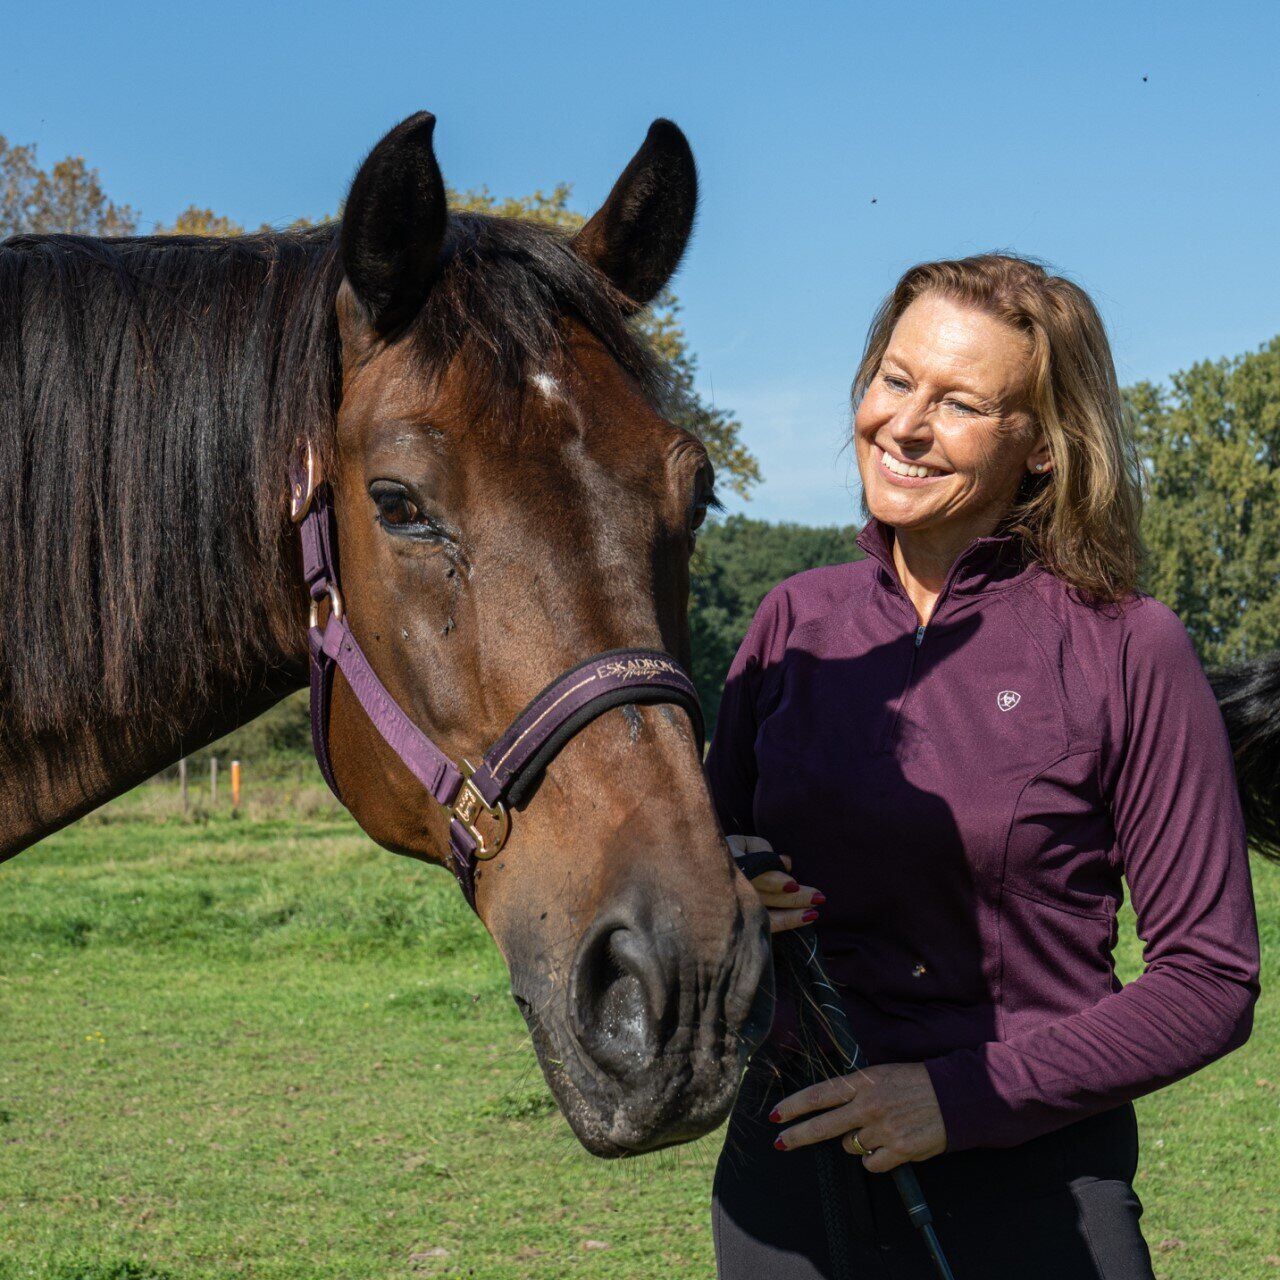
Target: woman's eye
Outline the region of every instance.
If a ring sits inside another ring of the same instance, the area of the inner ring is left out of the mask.
[[[944,402],[954,410],[958,410],[965,414],[971,414],[977,411],[975,407],[964,403],[952,400]]]
[[[887,374],[883,376],[883,381],[893,389],[896,390],[904,389],[906,385],[905,381],[899,378]]]
[[[392,491],[383,491],[373,495],[377,508],[379,520],[386,526],[401,526],[415,523],[420,517],[418,510],[405,494]]]

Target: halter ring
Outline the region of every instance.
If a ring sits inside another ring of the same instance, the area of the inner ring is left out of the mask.
[[[293,523],[300,523],[306,516],[311,506],[315,491],[320,482],[319,465],[314,449],[310,441],[303,442],[299,439],[298,444],[301,448],[304,460],[303,476],[293,479],[290,488],[290,518]]]
[[[336,584],[329,582],[325,588],[330,605],[331,616],[339,620],[344,617],[344,603],[342,595]],[[320,614],[320,599],[313,598],[310,603],[309,620],[309,625],[312,630],[319,628]]]

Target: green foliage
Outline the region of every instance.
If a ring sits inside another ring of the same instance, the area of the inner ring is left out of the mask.
[[[773,524],[736,515],[708,526],[700,533],[693,566],[690,613],[693,653],[693,674],[710,728],[714,722],[727,669],[761,600],[771,587],[791,575],[810,568],[861,559],[864,555],[856,545],[855,527],[816,527],[783,523]]]
[[[695,390],[697,359],[689,349],[684,329],[678,318],[682,309],[673,291],[666,287],[637,321],[668,366],[679,407],[673,419],[700,439],[706,447],[716,471],[718,485],[729,488],[742,497],[749,497],[751,489],[762,480],[758,462],[740,439],[741,424],[732,412],[702,399]]]
[[[216,214],[211,209],[198,207],[192,204],[180,213],[173,223],[168,225],[157,225],[154,233],[168,235],[209,236],[230,236],[243,234],[244,227],[225,216]]]
[[[223,215],[216,214],[213,210],[192,204],[180,213],[172,224],[157,223],[152,234],[161,235],[204,236],[235,236],[245,234],[245,227]],[[278,230],[298,230],[310,228],[324,221],[301,217],[279,228],[266,223],[260,224],[258,233],[267,233]]]
[[[1169,391],[1143,382],[1126,391],[1140,450],[1146,461],[1151,491],[1143,528],[1149,554],[1144,587],[1175,610],[1189,630],[1206,664],[1235,661],[1280,646],[1280,340],[1279,336],[1255,352],[1232,359],[1202,362],[1172,377]]]
[[[560,183],[549,192],[539,189],[527,196],[495,198],[485,187],[460,191],[449,188],[447,193],[449,207],[456,212],[486,214],[500,217],[533,220],[569,233],[576,232],[586,220],[569,206],[572,190],[569,184]]]
[[[189,758],[194,767],[206,768],[210,755],[225,763],[231,759],[254,761],[260,765],[308,754],[311,750],[309,693],[304,689],[290,696],[257,718]]]
[[[136,212],[126,205],[117,205],[105,196],[97,170],[88,168],[83,157],[68,156],[45,171],[38,165],[35,145],[13,145],[0,134],[0,239],[16,234],[51,233],[78,233],[108,236],[132,235],[137,225]]]

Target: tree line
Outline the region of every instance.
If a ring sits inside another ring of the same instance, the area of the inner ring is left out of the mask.
[[[1147,552],[1143,587],[1179,613],[1206,665],[1219,665],[1280,647],[1280,335],[1251,352],[1196,363],[1161,385],[1143,381],[1124,391],[1145,470],[1149,493],[1142,531]],[[725,673],[759,601],[773,584],[803,569],[858,558],[854,526],[824,529],[736,516],[712,520],[701,532],[694,558],[690,612],[695,679],[712,725]],[[108,197],[96,172],[80,157],[68,157],[43,171],[33,146],[13,146],[0,134],[0,237],[35,231],[127,236],[138,230],[140,214]],[[671,371],[676,418],[706,442],[722,485],[746,497],[761,478],[758,463],[741,439],[741,423],[731,411],[705,401],[695,390],[697,364],[679,317],[679,299],[668,289],[637,321]],[[500,200],[484,189],[449,193],[453,208],[535,219],[572,231],[584,220],[571,206],[571,187],[561,184],[547,192]],[[239,751],[301,752],[309,749],[305,700],[290,701],[240,733]],[[245,229],[230,219],[193,204],[153,234],[234,235]]]

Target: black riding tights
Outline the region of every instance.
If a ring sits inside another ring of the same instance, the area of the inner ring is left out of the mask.
[[[1132,1188],[1138,1148],[1134,1108],[1127,1104],[1011,1149],[988,1148],[945,1154],[915,1166],[944,1250],[958,1280],[1153,1280],[1150,1256],[1138,1223],[1142,1207]],[[779,1128],[766,1118],[777,1101],[804,1084],[779,1072],[765,1054],[757,1054],[744,1080],[715,1174],[712,1213],[718,1280],[935,1280],[936,1273],[921,1240],[908,1221],[890,1176],[865,1173],[861,1160],[844,1152],[837,1141],[783,1152],[772,1145]]]

